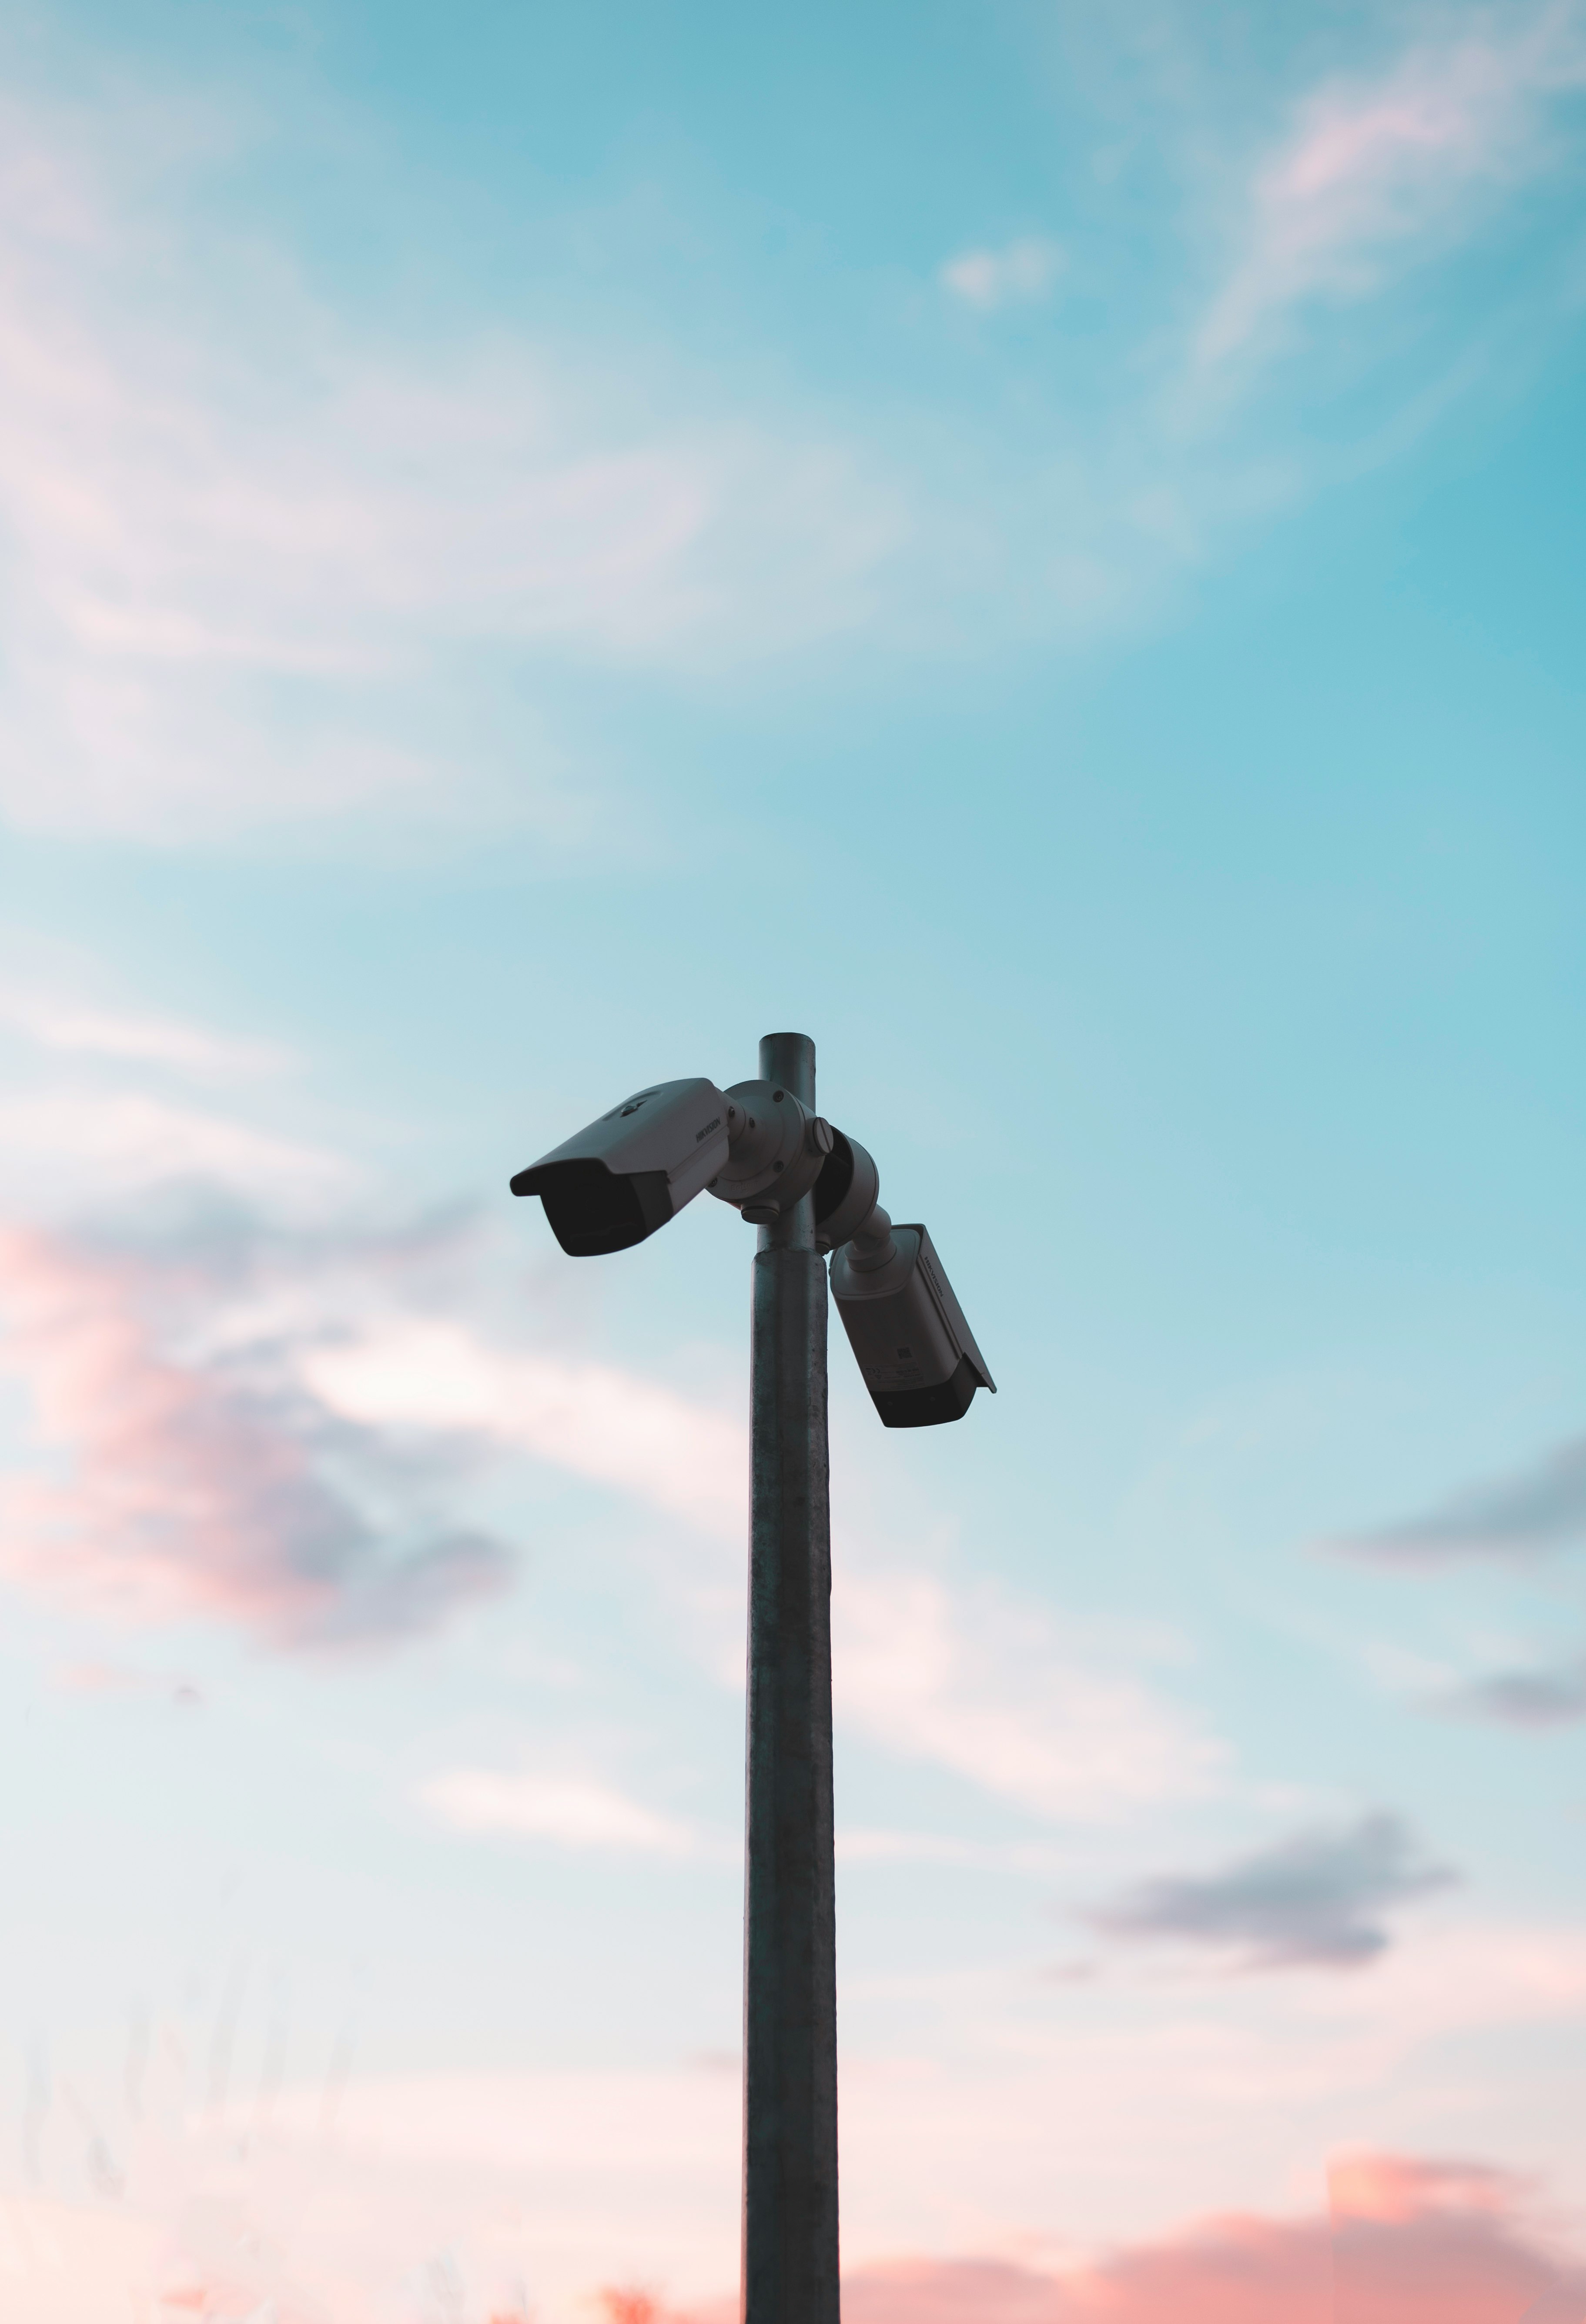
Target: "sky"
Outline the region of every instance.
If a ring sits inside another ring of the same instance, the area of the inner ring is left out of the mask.
[[[751,1077],[762,1032],[814,1037],[821,1110],[874,1153],[892,1214],[927,1222],[1000,1388],[952,1428],[884,1432],[834,1335],[832,1399],[843,2257],[848,2324],[1570,2324],[1586,2316],[1586,1302],[1581,600],[1586,576],[1586,6],[1176,5],[741,8],[61,0],[0,8],[0,1702],[8,1908],[0,1921],[0,2305],[41,2324],[721,2324],[736,2314],[749,1233],[707,1198],[633,1252],[568,1260],[508,1176],[649,1082]]]

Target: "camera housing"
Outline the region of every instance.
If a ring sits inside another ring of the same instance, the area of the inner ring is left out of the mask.
[[[892,1225],[885,1212],[875,1206],[864,1225],[834,1253],[830,1273],[832,1292],[861,1371],[881,1419],[889,1428],[935,1425],[962,1418],[979,1387],[995,1394],[995,1387],[924,1224]]]
[[[728,1160],[731,1105],[725,1093],[706,1078],[669,1081],[640,1091],[511,1179],[513,1194],[539,1196],[557,1240],[568,1255],[597,1255],[628,1249],[648,1238],[709,1185]]]
[[[730,1155],[708,1188],[717,1198],[737,1208],[751,1223],[771,1223],[815,1186],[834,1148],[835,1135],[828,1122],[809,1111],[789,1091],[770,1081],[757,1080],[733,1084],[727,1091]]]
[[[811,1194],[816,1249],[831,1255],[830,1287],[863,1379],[882,1422],[889,1427],[936,1425],[963,1417],[979,1388],[997,1391],[924,1224],[894,1225],[879,1204],[879,1173],[868,1150],[802,1104],[787,1088],[762,1078],[723,1090],[706,1078],[668,1081],[641,1089],[510,1180],[513,1194],[539,1196],[562,1250],[577,1257],[614,1252],[641,1243],[706,1188],[752,1224],[772,1224]]]

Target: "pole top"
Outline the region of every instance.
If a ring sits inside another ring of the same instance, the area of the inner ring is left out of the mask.
[[[776,1032],[761,1037],[759,1047],[760,1076],[783,1086],[810,1111],[815,1110],[816,1054],[813,1039],[797,1032]]]

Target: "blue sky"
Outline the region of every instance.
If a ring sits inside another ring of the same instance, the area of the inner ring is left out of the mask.
[[[1508,2286],[1581,2245],[1582,1444],[1581,401],[1584,18],[1579,9],[818,8],[775,23],[724,9],[9,9],[0,29],[0,706],[5,1760],[25,1910],[3,1936],[16,2265],[69,2248],[61,2317],[203,2282],[215,2316],[571,2319],[613,2285],[702,2317],[734,2280],[747,1234],[715,1204],[619,1259],[567,1262],[508,1173],[646,1080],[748,1075],[765,1029],[815,1036],[823,1108],[876,1153],[890,1208],[928,1222],[1000,1387],[955,1429],[884,1435],[839,1344],[833,1379],[845,2254],[865,2324],[888,2324],[901,2267],[1090,2315],[1097,2269],[1173,2268],[1183,2222],[1246,2212],[1294,2235],[1364,2184],[1399,2222],[1503,2213]]]

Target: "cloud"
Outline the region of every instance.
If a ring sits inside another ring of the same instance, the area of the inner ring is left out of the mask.
[[[834,1595],[834,1682],[837,1717],[904,1756],[931,1760],[1042,1816],[1106,1817],[1123,1806],[1202,1789],[1217,1758],[1215,1748],[1124,1666],[1111,1670],[1093,1642],[1068,1641],[1047,1609],[1006,1592],[959,1586],[911,1571],[884,1572],[840,1555]],[[464,1322],[394,1312],[343,1333],[304,1341],[295,1361],[303,1388],[337,1416],[365,1426],[458,1434],[532,1456],[639,1499],[738,1551],[747,1529],[748,1447],[741,1419],[617,1368],[497,1343]],[[742,1639],[734,1628],[730,1657],[736,1683]]]
[[[82,1012],[31,986],[10,1013],[32,1040],[73,1057],[69,1074],[0,1102],[0,1201],[18,1223],[0,1230],[0,1363],[23,1379],[31,1404],[34,1452],[0,1480],[0,1572],[111,1621],[224,1620],[286,1647],[384,1637],[431,1628],[459,1606],[506,1585],[514,1562],[504,1543],[463,1514],[481,1455],[523,1454],[629,1495],[716,1540],[742,1545],[746,1526],[747,1450],[742,1423],[705,1403],[615,1367],[549,1353],[477,1320],[502,1304],[489,1293],[481,1231],[473,1221],[397,1222],[383,1233],[344,1224],[346,1197],[370,1189],[345,1157],[135,1085],[152,1071],[201,1077],[259,1065],[242,1044],[133,1010]],[[724,1597],[714,1570],[702,1598]],[[97,1226],[73,1222],[85,1202]]]
[[[1203,1789],[1219,1758],[1215,1745],[1095,1642],[1067,1638],[1047,1609],[1022,1597],[904,1571],[880,1571],[860,1552],[839,1555],[834,1590],[834,1688],[837,1718],[904,1756],[931,1761],[1043,1817],[1103,1819],[1123,1807]],[[516,1450],[650,1504],[738,1552],[747,1531],[748,1446],[743,1422],[707,1404],[613,1367],[500,1344],[461,1321],[392,1313],[342,1333],[303,1342],[296,1360],[303,1388],[342,1419],[383,1429],[455,1432],[506,1450]],[[734,1578],[728,1664],[735,1684],[741,1674],[741,1607]]]
[[[1342,1830],[1305,1833],[1259,1849],[1210,1875],[1158,1877],[1140,1884],[1090,1916],[1094,1925],[1110,1935],[1232,1950],[1254,1969],[1319,1968],[1347,1970],[1370,1963],[1386,1952],[1390,1940],[1383,1918],[1391,1908],[1451,1886],[1452,1875],[1425,1859],[1404,1822],[1390,1814],[1376,1813]]]
[[[1335,2086],[1361,2093],[1399,2071],[1415,2049],[1477,2030],[1574,2021],[1586,2003],[1586,1947],[1573,1927],[1457,1923],[1444,1916],[1381,1957],[1370,1978],[1332,1978],[1296,1987],[1293,2004],[1304,2026],[1326,2028],[1329,2064],[1342,2070]]]
[[[68,1084],[48,1086],[0,1101],[0,1189],[13,1200],[47,1193],[52,1204],[91,1197],[116,1199],[172,1183],[221,1187],[262,1202],[286,1214],[320,1212],[357,1187],[362,1173],[342,1155],[261,1130],[226,1115],[132,1088]]]
[[[1432,1569],[1462,1560],[1487,1558],[1519,1563],[1586,1540],[1586,1438],[1575,1438],[1552,1451],[1529,1468],[1468,1489],[1422,1514],[1380,1528],[1333,1539],[1323,1545],[1339,1554],[1388,1566]]]
[[[205,1699],[200,1689],[179,1674],[104,1662],[85,1662],[65,1665],[51,1673],[51,1685],[66,1694],[89,1696],[161,1696],[180,1711],[195,1711],[203,1708]]]
[[[551,1353],[484,1327],[487,1238],[473,1221],[412,1222],[381,1233],[290,1222],[294,1172],[270,1167],[276,1224],[197,1175],[216,1158],[275,1165],[294,1156],[216,1121],[200,1137],[173,1110],[148,1157],[134,1227],[20,1227],[0,1233],[0,1360],[30,1391],[39,1453],[0,1483],[0,1567],[13,1579],[115,1619],[224,1618],[284,1646],[430,1628],[459,1603],[504,1585],[513,1563],[503,1544],[456,1512],[482,1456],[525,1455],[678,1519],[710,1544],[708,1576],[687,1565],[685,1582],[704,1603],[721,1596],[718,1543],[740,1550],[747,1527],[747,1447],[742,1423],[706,1403],[619,1367]],[[45,1127],[73,1118],[55,1104]]]
[[[1248,190],[1242,254],[1202,327],[1200,352],[1205,361],[1222,360],[1269,334],[1302,303],[1323,296],[1339,301],[1369,295],[1397,268],[1443,245],[1464,226],[1480,202],[1551,167],[1558,149],[1549,132],[1549,101],[1586,86],[1586,36],[1578,7],[1547,5],[1442,42],[1418,44],[1377,80],[1325,83],[1303,100],[1291,135],[1260,167]]]
[[[51,1052],[164,1069],[204,1080],[249,1079],[277,1072],[288,1062],[288,1053],[275,1045],[239,1041],[184,1020],[97,1004],[38,988],[0,986],[0,1019],[30,1041]]]
[[[1363,2156],[1343,2161],[1330,2174],[1330,2214],[1284,2220],[1245,2216],[1213,2219],[1184,2233],[1132,2246],[1090,2264],[1049,2273],[999,2260],[916,2261],[862,2269],[844,2281],[844,2315],[853,2324],[1521,2324],[1527,2317],[1579,2324],[1586,2313],[1586,2273],[1558,2259],[1526,2225],[1518,2185],[1502,2174],[1467,2165],[1440,2165],[1396,2157]]]
[[[1517,1728],[1540,1729],[1586,1720],[1586,1656],[1556,1665],[1544,1665],[1502,1672],[1461,1690],[1450,1699],[1450,1708]]]
[[[1037,1851],[979,1843],[948,1835],[929,1832],[863,1828],[837,1830],[834,1849],[838,1863],[929,1863],[1004,1867],[1011,1864],[1027,1865]]]
[[[1561,2091],[1561,2184],[1539,2190],[1484,2161],[1363,2153],[1317,2122],[1315,2080],[1266,2070],[1271,2054],[1252,2052],[1248,2008],[1213,2047],[1200,2002],[1190,2022],[1132,2021],[1126,2038],[1097,2036],[1104,1990],[1077,1997],[1067,2038],[1054,2044],[1024,2011],[933,2061],[849,2044],[844,2055],[844,2308],[863,2324],[1586,2324],[1564,2301],[1586,2287],[1535,2224],[1576,2192],[1566,2090]],[[255,1979],[237,2025],[230,2118],[203,2106],[203,2045],[189,2006],[170,2006],[189,2056],[155,2024],[137,2125],[126,2121],[122,2045],[77,2063],[97,2096],[127,2190],[118,2204],[56,2212],[50,2239],[36,2214],[14,2202],[23,2310],[76,2295],[68,2313],[99,2319],[112,2293],[158,2299],[154,2267],[178,2259],[219,2316],[248,2315],[273,2292],[284,2313],[361,2318],[429,2254],[446,2249],[476,2303],[489,2281],[532,2286],[535,2315],[576,2324],[599,2283],[647,2284],[668,2317],[733,2324],[738,2217],[739,2078],[712,2059],[636,2070],[353,2072],[340,2092],[334,2138],[326,2137],[326,2070],[333,2026],[294,2025],[290,2080],[260,2120],[270,1996]],[[41,2155],[47,2187],[70,2183],[83,2145],[58,2109]],[[113,2221],[128,2235],[120,2276],[89,2276],[99,2228]],[[1352,2081],[1344,2116],[1381,2105],[1381,2070]],[[1441,2072],[1422,2104],[1446,2119],[1450,2091]],[[1499,2086],[1485,2078],[1479,2097],[1490,2138]],[[232,2198],[222,2212],[198,2198],[220,2174]],[[1231,2106],[1247,2126],[1237,2152],[1223,2136]],[[1314,2054],[1330,2063],[1335,2044],[1326,2025]],[[289,2269],[299,2296],[287,2304],[275,2286]]]
[[[0,812],[26,827],[180,846],[230,842],[258,828],[383,817],[383,829],[514,819],[561,844],[632,845],[631,828],[532,673],[599,669],[718,675],[863,634],[909,652],[1092,635],[1134,618],[1220,542],[1301,500],[1326,457],[1312,443],[1263,445],[1246,413],[1232,444],[1183,427],[1212,360],[1258,343],[1310,297],[1356,295],[1436,241],[1451,211],[1542,166],[1548,101],[1576,72],[1575,15],[1558,12],[1411,56],[1378,83],[1314,91],[1279,151],[1241,182],[1233,250],[1193,353],[1160,319],[1115,355],[1091,408],[1048,406],[1020,442],[901,392],[881,412],[768,403],[763,364],[742,394],[680,345],[604,345],[454,317],[422,345],[321,303],[268,214],[245,217],[226,168],[246,138],[212,97],[200,128],[182,132],[180,106],[122,87],[114,114],[14,104],[0,117],[0,607],[8,645],[0,703]],[[1064,264],[1057,244],[1034,235],[955,252],[939,272],[945,295],[987,314],[1048,297]]]
[[[33,1218],[122,1213],[187,1189],[189,1210],[238,1200],[280,1221],[320,1218],[370,1192],[366,1174],[345,1154],[281,1131],[280,1090],[255,1086],[278,1081],[291,1055],[275,1044],[237,1038],[207,1025],[92,995],[93,977],[77,973],[62,981],[36,976],[0,980],[0,1028],[9,1027],[24,1047],[6,1059],[14,1067],[0,1105],[0,1211]],[[260,1120],[243,1119],[238,1096]]]
[[[304,1382],[329,1409],[353,1421],[382,1426],[466,1432],[523,1450],[581,1476],[618,1488],[737,1543],[747,1534],[748,1441],[742,1424],[674,1391],[613,1367],[495,1347],[461,1323],[398,1315],[340,1341],[305,1349],[299,1367]]]
[[[1060,246],[1038,236],[1017,239],[998,249],[978,248],[964,252],[943,265],[940,278],[945,287],[964,303],[991,312],[1009,305],[1036,303],[1047,298],[1065,263]]]
[[[6,545],[0,586],[8,633],[0,808],[29,828],[189,843],[263,823],[407,804],[438,815],[456,794],[567,830],[590,813],[548,744],[525,777],[523,718],[498,749],[481,706],[478,654],[504,649],[636,665],[732,663],[852,625],[868,602],[869,576],[899,545],[902,503],[869,460],[787,422],[700,407],[701,389],[673,388],[632,347],[621,362],[548,350],[501,331],[419,352],[361,337],[312,298],[286,254],[257,232],[226,239],[205,174],[224,170],[226,126],[215,109],[185,153],[171,107],[128,101],[86,130],[14,102],[0,117],[7,159],[0,171],[0,508]]]
[[[915,1570],[859,1571],[840,1558],[834,1590],[834,1683],[837,1717],[892,1750],[943,1766],[1040,1817],[1092,1821],[1147,1803],[1190,1795],[1206,1787],[1220,1757],[1216,1745],[1129,1670],[1126,1660],[1063,1626],[1045,1607],[989,1586],[954,1587]]]
[[[574,1849],[622,1850],[678,1856],[692,1853],[695,1839],[686,1825],[656,1813],[608,1785],[594,1780],[564,1778],[521,1771],[514,1773],[464,1768],[439,1775],[420,1785],[417,1797],[432,1813],[458,1831],[540,1839]]]
[[[293,1399],[266,1361],[206,1353],[183,1340],[222,1287],[193,1249],[161,1258],[59,1235],[14,1229],[0,1236],[0,1306],[8,1325],[5,1360],[27,1378],[43,1446],[69,1455],[69,1466],[14,1470],[0,1489],[0,1567],[10,1579],[113,1620],[220,1618],[291,1646],[386,1639],[431,1628],[460,1605],[503,1588],[512,1567],[505,1545],[474,1526],[418,1524],[378,1510],[383,1468],[377,1442],[327,1432],[325,1416]],[[362,1471],[362,1495],[346,1479]]]

